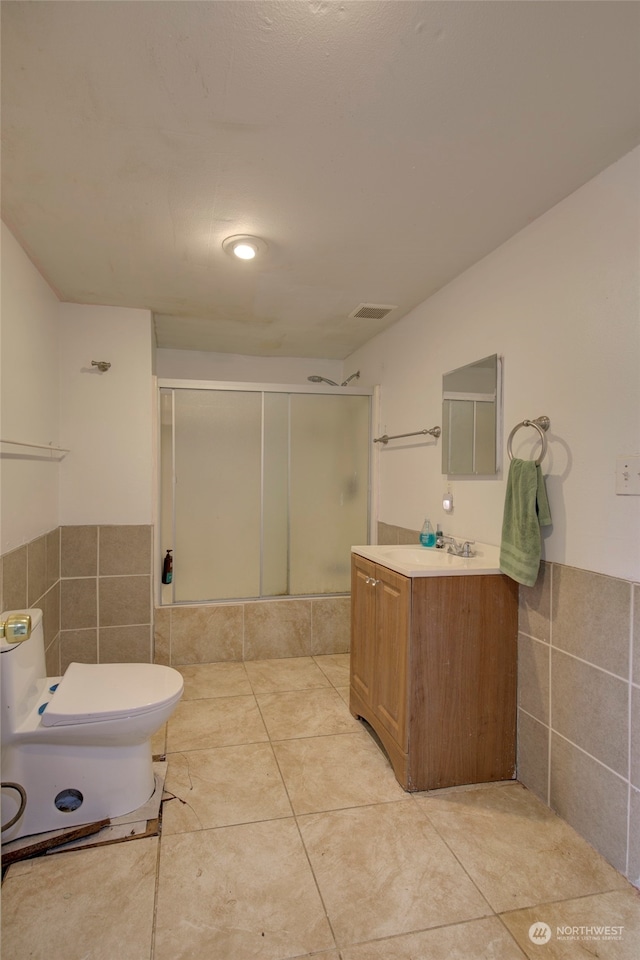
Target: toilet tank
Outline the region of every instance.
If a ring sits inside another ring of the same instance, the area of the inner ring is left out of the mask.
[[[0,690],[2,714],[1,719],[2,729],[13,729],[20,724],[29,711],[38,692],[38,681],[46,677],[46,673],[42,611],[36,608],[24,610],[10,610],[1,614],[0,619],[4,621],[9,615],[17,613],[29,613],[32,621],[32,631],[29,639],[15,644],[8,643],[5,637],[0,638]]]

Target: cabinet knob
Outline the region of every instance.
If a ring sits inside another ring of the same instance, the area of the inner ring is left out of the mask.
[[[375,586],[381,581],[379,580],[378,580],[373,577],[367,577],[365,582],[371,585]]]

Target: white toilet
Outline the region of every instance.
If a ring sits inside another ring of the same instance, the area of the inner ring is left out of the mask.
[[[182,695],[183,679],[179,672],[169,667],[149,663],[70,664],[62,678],[46,678],[42,611],[32,609],[1,614],[2,622],[11,614],[30,614],[32,630],[30,638],[16,643],[4,636],[0,638],[2,827],[19,814],[17,821],[2,833],[2,841],[120,816],[136,810],[150,798],[155,787],[150,738],[166,722]],[[8,782],[18,784],[27,792],[23,812],[19,790],[3,786]]]

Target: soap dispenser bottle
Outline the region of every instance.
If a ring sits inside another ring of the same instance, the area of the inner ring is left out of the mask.
[[[426,547],[431,547],[435,546],[436,540],[436,535],[429,519],[425,519],[420,535],[420,543]]]
[[[172,575],[173,565],[172,550],[167,550],[164,560],[163,565],[162,577],[161,579],[163,584],[170,584],[172,581]]]

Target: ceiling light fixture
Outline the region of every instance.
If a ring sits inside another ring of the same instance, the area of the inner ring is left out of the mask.
[[[260,238],[247,235],[235,235],[225,239],[222,244],[223,250],[231,256],[245,261],[249,261],[254,259],[266,250],[267,246],[266,242]]]

